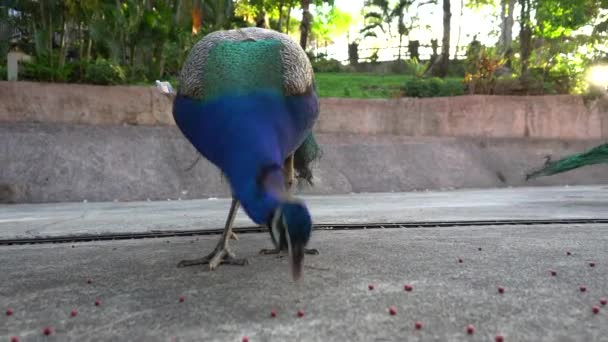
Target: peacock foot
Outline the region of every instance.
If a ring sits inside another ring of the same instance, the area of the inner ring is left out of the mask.
[[[272,249],[261,249],[259,253],[260,254],[264,255],[268,255],[281,254],[282,252],[280,249],[276,248]],[[304,250],[304,254],[311,255],[319,255],[319,251],[316,249],[309,249],[305,248]],[[287,251],[284,252],[287,253]]]
[[[210,270],[214,270],[222,264],[235,265],[243,266],[248,264],[248,260],[244,258],[238,258],[226,247],[222,247],[218,246],[213,252],[208,255],[204,257],[195,259],[187,260],[183,260],[178,263],[177,267],[184,267],[198,265],[208,264]]]
[[[232,232],[230,236],[231,241],[232,240],[234,240],[238,241],[239,239],[236,233]]]

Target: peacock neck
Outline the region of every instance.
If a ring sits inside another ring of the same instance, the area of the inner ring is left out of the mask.
[[[276,165],[261,170],[255,180],[250,180],[248,186],[233,186],[233,189],[241,189],[234,192],[234,196],[238,199],[248,216],[257,224],[265,225],[270,221],[276,210],[283,201],[285,197],[284,178],[282,169]]]

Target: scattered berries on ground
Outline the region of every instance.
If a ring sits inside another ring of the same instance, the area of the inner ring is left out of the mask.
[[[272,310],[270,314],[271,317],[276,317],[277,315],[277,314],[276,310]]]
[[[605,306],[606,305],[608,304],[608,298],[602,297],[604,298],[600,298],[600,303]]]
[[[297,315],[299,317],[303,317],[304,315],[304,311],[302,310],[298,310]]]
[[[53,327],[45,327],[43,330],[43,334],[47,336],[51,335],[53,331],[52,328]]]
[[[185,297],[184,296],[180,296],[179,298],[179,302],[182,303],[185,301]]]
[[[581,292],[585,292],[586,291],[586,287],[584,286],[580,286],[579,289]]]
[[[410,292],[414,289],[413,288],[411,285],[407,284],[405,285],[404,286],[404,290],[408,292]]]
[[[100,306],[101,304],[101,300],[100,299],[96,299],[95,302],[95,306]]]
[[[498,292],[501,294],[502,294],[506,291],[505,290],[503,287],[499,286],[498,288]]]
[[[373,284],[369,284],[368,287],[369,290],[374,290],[374,285]]]
[[[598,306],[594,306],[592,307],[592,311],[594,314],[598,314],[600,312],[600,308]]]
[[[395,307],[391,306],[390,308],[389,306],[389,314],[393,316],[397,314],[397,309]]]
[[[415,328],[416,330],[420,330],[424,327],[423,326],[422,322],[418,321],[416,321],[415,324]]]
[[[596,263],[595,265],[595,262],[590,262],[589,265],[591,267],[595,267]]]
[[[501,335],[497,335],[495,338],[495,342],[504,342],[504,337]]]
[[[468,334],[473,334],[475,330],[474,326],[470,324],[468,325],[467,325],[466,329]]]
[[[78,313],[76,309],[72,309],[70,313],[70,316],[73,317],[77,316]]]
[[[13,315],[14,312],[13,309],[9,308],[6,310],[6,315],[9,316]]]
[[[551,276],[556,276],[557,274],[557,272],[553,270],[550,271]]]

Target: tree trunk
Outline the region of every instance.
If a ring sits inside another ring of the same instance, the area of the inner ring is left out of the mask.
[[[531,53],[531,44],[532,30],[530,26],[530,0],[520,0],[521,10],[520,22],[521,20],[520,38],[521,52],[520,50],[521,66],[521,76],[524,77],[528,75],[528,68],[529,60]]]
[[[457,39],[455,47],[455,53],[453,57],[453,61],[457,60],[460,43],[462,27],[463,10],[464,6],[464,0],[461,0],[459,16],[458,32]]]
[[[302,15],[302,19],[300,27],[300,46],[305,50],[306,50],[308,39],[312,21],[312,16],[309,10],[310,0],[301,0]]]
[[[281,0],[279,4],[279,15],[277,27],[277,31],[282,32],[283,21],[284,11],[284,6],[285,0]]]
[[[66,31],[68,30],[67,23],[66,15],[65,11],[66,11],[62,1],[60,14],[61,16],[61,21],[60,42],[59,53],[58,68],[61,69],[64,67],[65,63],[66,51],[67,45],[66,38],[67,40],[67,35]]]
[[[450,29],[451,19],[450,4],[450,0],[443,0],[443,28],[442,51],[439,67],[437,71],[437,76],[442,77],[446,77],[449,65],[450,47]]]
[[[401,52],[402,46],[402,40],[403,36],[401,33],[399,36],[399,42],[398,55],[398,59],[396,60],[401,61],[401,56],[402,56]]]
[[[290,1],[288,8],[287,16],[286,27],[286,34],[289,34],[290,26],[291,17],[291,13],[293,9],[293,4],[291,0]]]
[[[499,52],[502,55],[506,58],[506,66],[510,67],[511,62],[510,58],[512,53],[512,30],[514,22],[514,8],[516,0],[501,0],[501,33],[498,44]]]

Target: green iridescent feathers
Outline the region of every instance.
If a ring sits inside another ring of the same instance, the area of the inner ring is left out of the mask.
[[[540,169],[532,172],[526,175],[526,180],[527,180],[543,176],[548,176],[573,170],[584,166],[597,164],[600,163],[608,163],[608,144],[602,144],[604,145],[597,146],[585,152],[571,155],[556,161],[549,161]]]
[[[205,91],[202,99],[209,99],[227,94],[236,95],[259,89],[272,89],[282,93],[284,80],[281,59],[281,42],[273,39],[266,40],[224,41],[219,42],[211,50],[203,66],[202,81]]]

